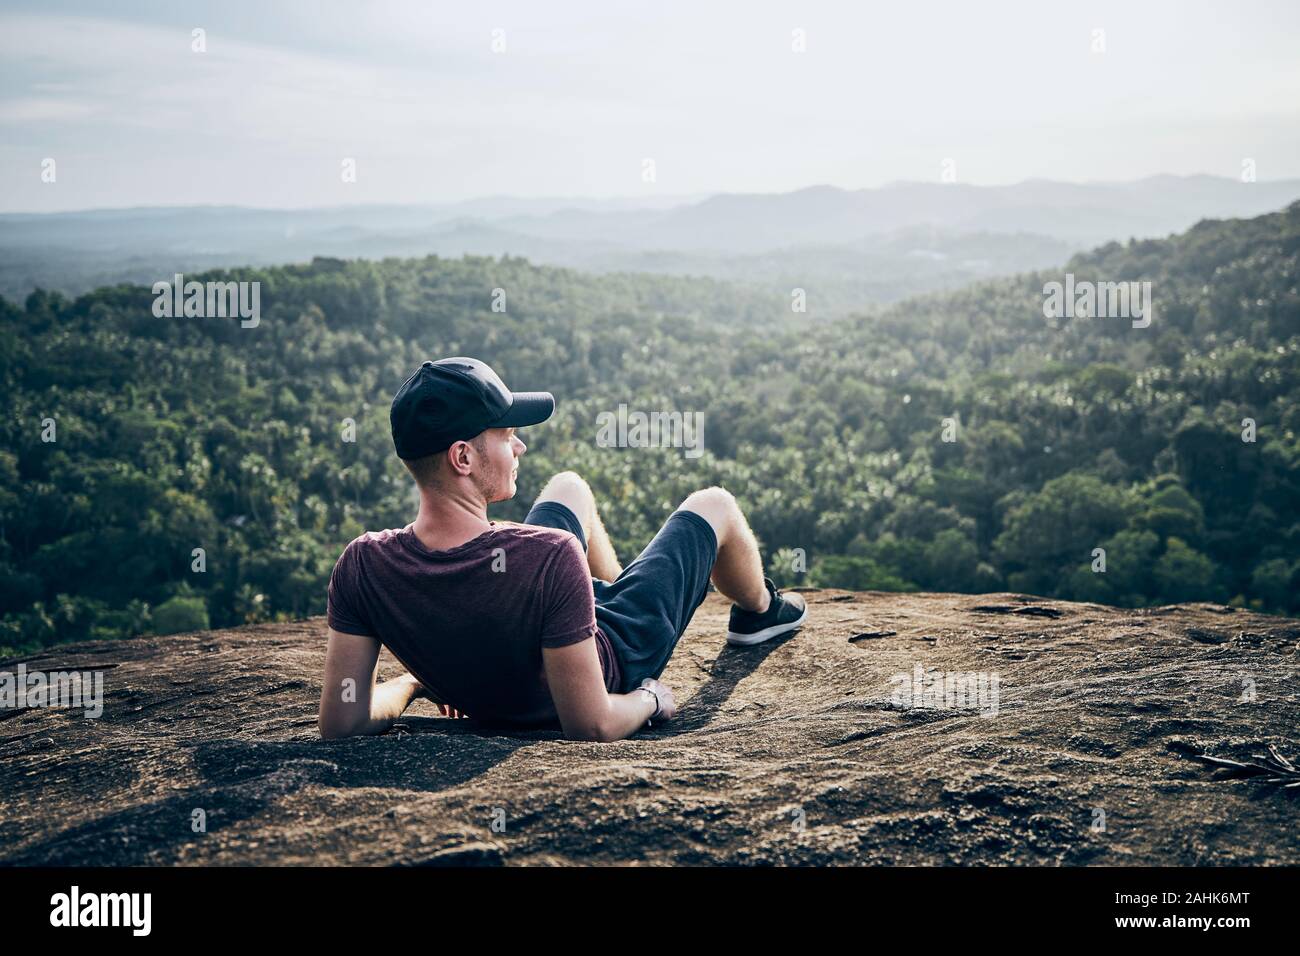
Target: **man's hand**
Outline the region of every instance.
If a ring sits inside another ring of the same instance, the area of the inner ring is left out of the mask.
[[[407,672],[401,679],[409,680],[414,686],[412,699],[426,699],[434,703],[442,716],[454,718],[469,718],[468,714],[461,712],[451,705],[438,700],[436,696],[416,678]]]
[[[658,699],[659,713],[649,719],[665,721],[675,716],[677,711],[675,700],[672,690],[666,685],[659,681],[652,678],[646,678],[641,683],[638,689],[648,691]]]

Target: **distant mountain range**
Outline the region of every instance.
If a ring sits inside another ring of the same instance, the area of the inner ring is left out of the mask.
[[[509,254],[590,271],[635,271],[705,276],[777,290],[807,289],[811,311],[838,314],[984,277],[1059,266],[1076,250],[1115,240],[1167,236],[1206,218],[1250,217],[1279,209],[1300,197],[1300,180],[1248,183],[1208,176],[1157,176],[1133,182],[1074,184],[1035,179],[1011,186],[903,183],[859,191],[819,185],[784,194],[724,194],[708,197],[597,199],[494,197],[428,206],[357,206],[302,210],[266,210],[235,207],[178,207],[0,215],[0,294],[19,300],[37,286],[75,294],[120,281],[148,283],[177,271],[306,260],[316,256],[364,258]]]

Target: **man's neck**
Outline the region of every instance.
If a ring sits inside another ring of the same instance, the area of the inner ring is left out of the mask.
[[[491,524],[486,514],[486,502],[472,497],[455,494],[422,492],[419,512],[413,524],[413,530],[418,540],[429,550],[447,550],[461,545],[490,530]]]

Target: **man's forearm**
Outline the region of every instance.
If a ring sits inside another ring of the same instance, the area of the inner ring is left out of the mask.
[[[419,683],[405,674],[403,677],[385,682],[377,686],[373,694],[370,719],[372,728],[368,733],[378,733],[389,728],[406,709],[420,688]]]
[[[388,729],[405,710],[420,688],[420,684],[407,676],[377,684],[372,695],[369,719],[353,731],[353,735],[372,735],[381,733]]]
[[[601,740],[609,741],[624,739],[641,728],[656,710],[656,702],[652,695],[635,689],[631,694],[609,694],[610,710]]]

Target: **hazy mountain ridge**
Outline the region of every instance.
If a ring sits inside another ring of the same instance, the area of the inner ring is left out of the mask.
[[[1273,211],[1300,197],[1300,180],[1245,184],[1224,178],[1159,176],[1130,183],[1075,184],[1033,180],[1011,186],[984,187],[961,184],[899,183],[876,189],[848,190],[822,185],[782,194],[720,194],[699,201],[651,196],[599,200],[497,197],[427,206],[357,206],[301,210],[269,210],[234,207],[179,207],[0,215],[0,293],[19,302],[37,286],[73,294],[122,281],[148,283],[176,271],[309,260],[315,256],[358,258],[483,255],[521,255],[535,262],[601,272],[639,271],[711,277],[786,293],[796,286],[818,290],[809,307],[831,316],[918,293],[956,287],[987,276],[1024,272],[1063,264],[1073,250],[1132,237],[1160,237],[1184,230],[1203,218],[1246,217]],[[984,244],[983,254],[954,256],[951,248]]]

